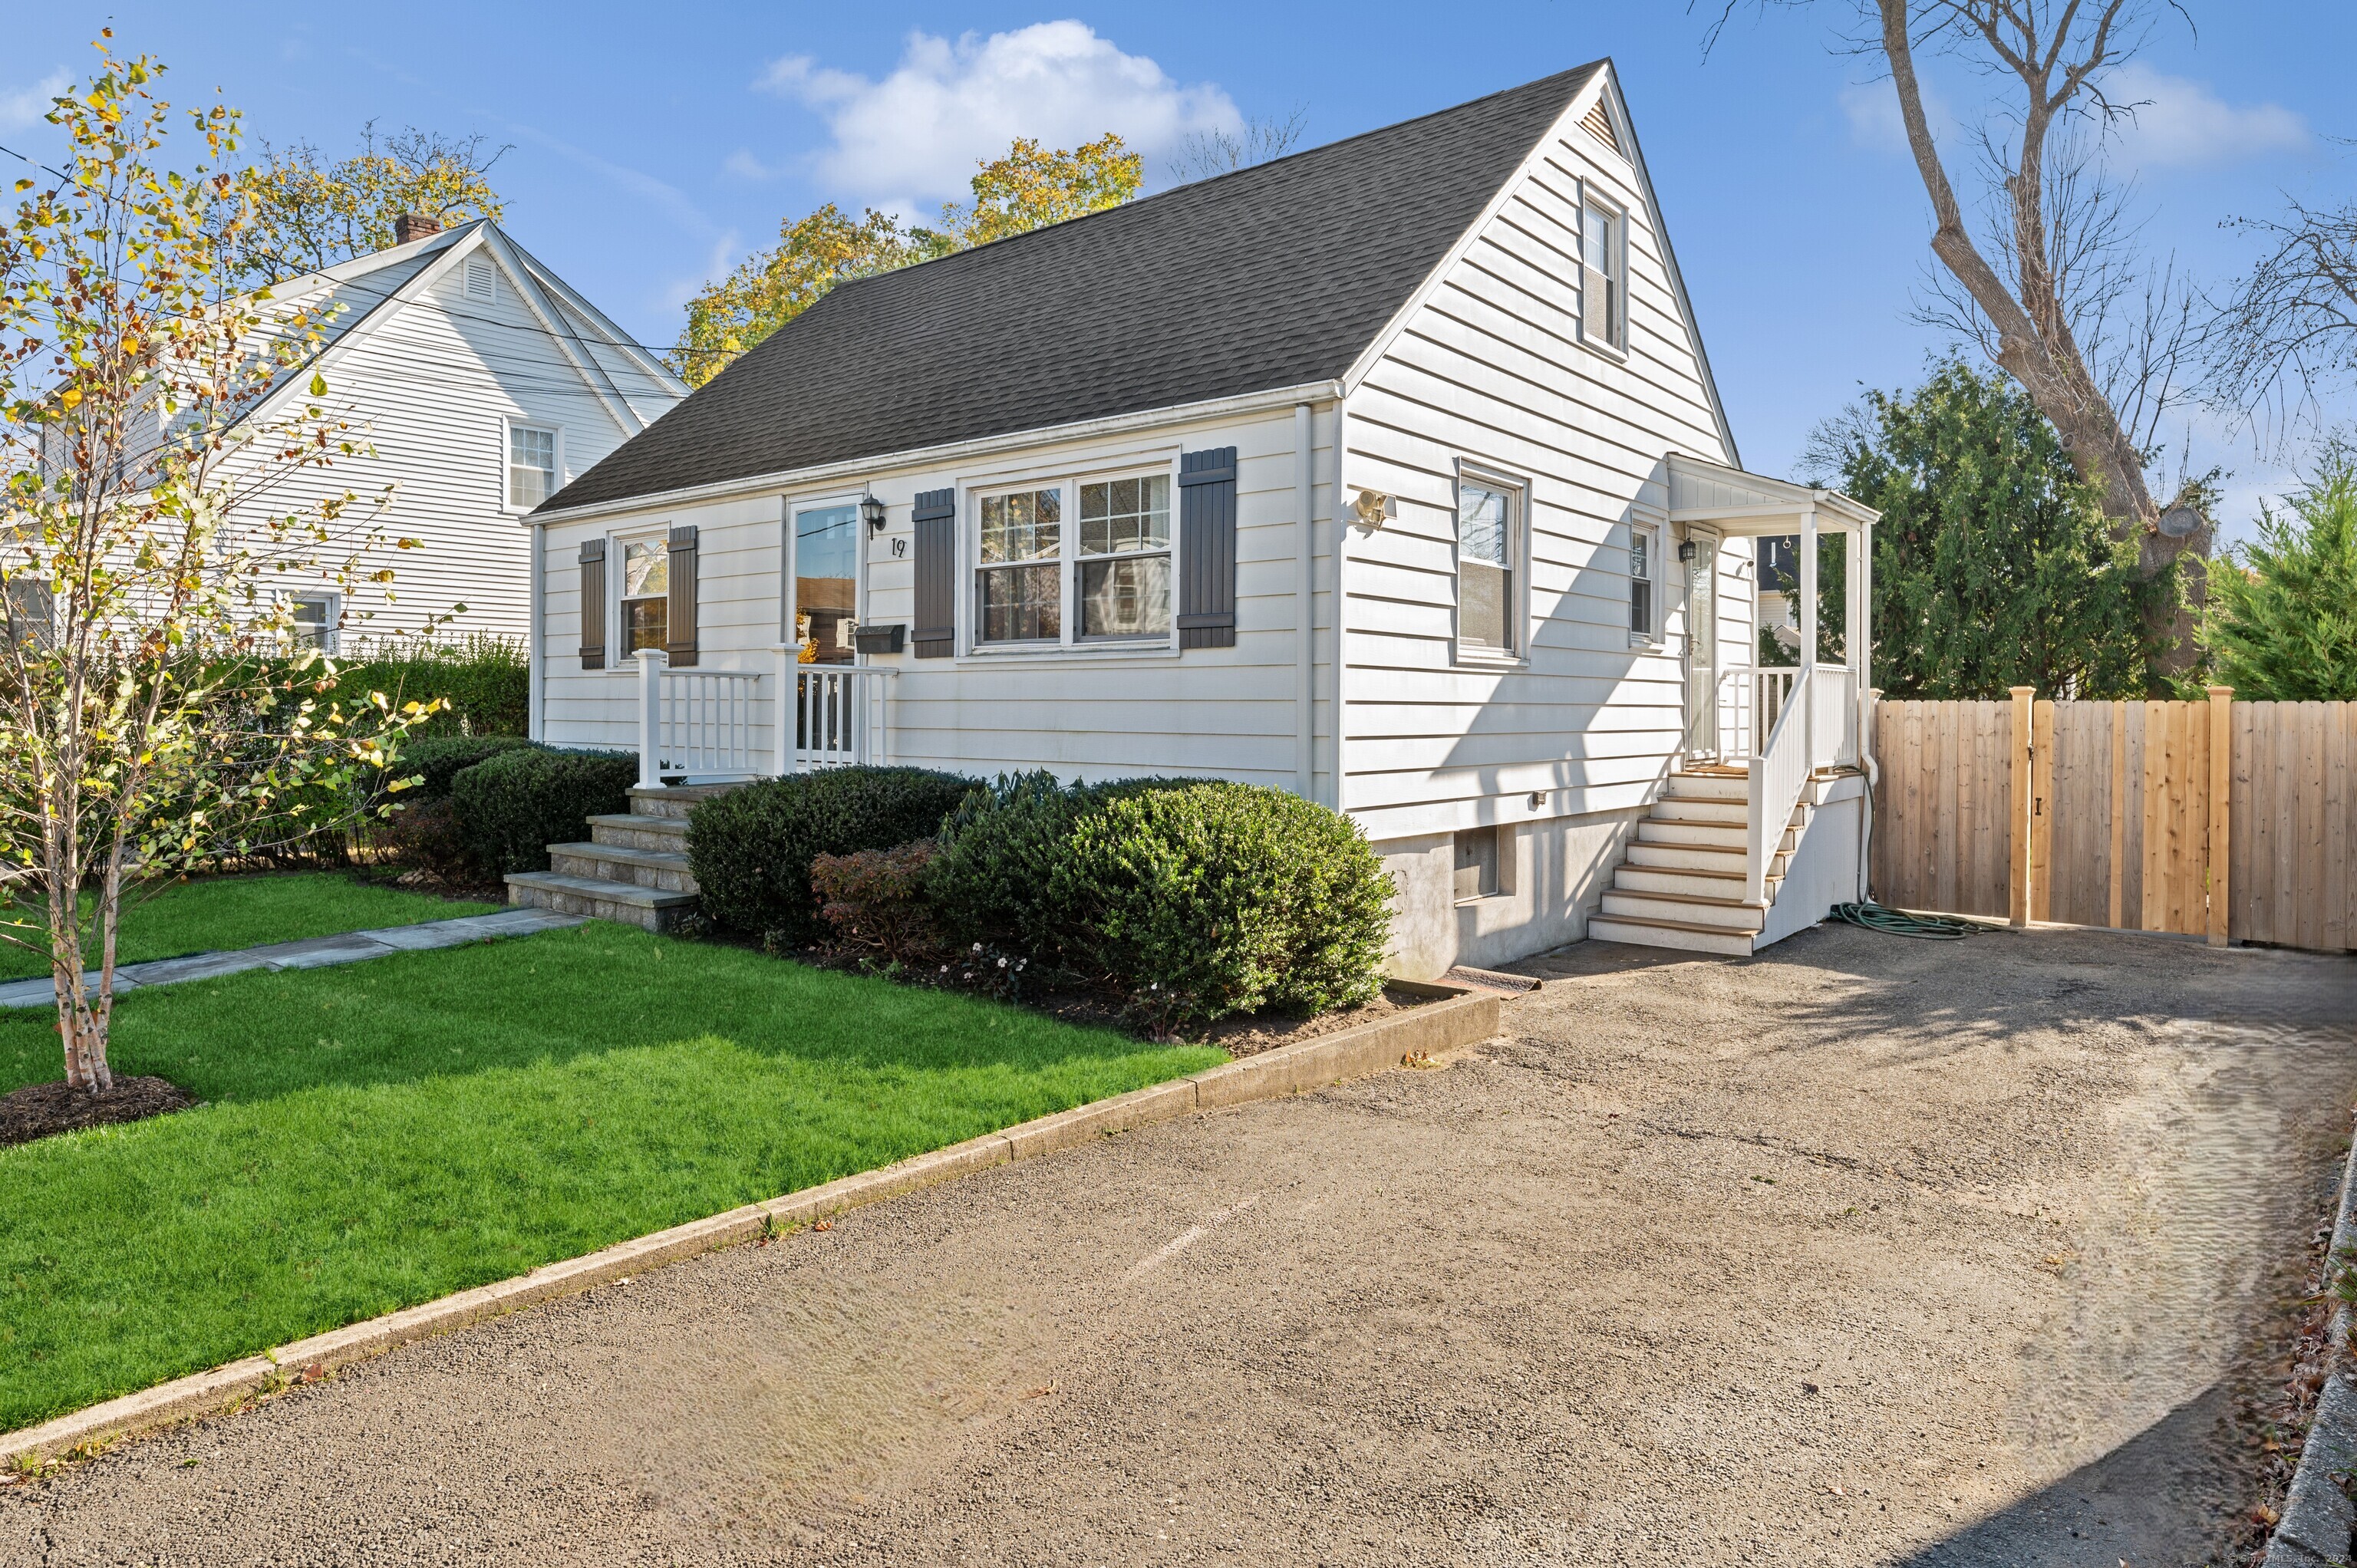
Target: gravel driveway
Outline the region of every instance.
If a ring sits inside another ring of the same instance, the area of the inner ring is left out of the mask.
[[[1587,943],[1532,965],[1552,983],[1507,1007],[1507,1034],[1448,1065],[1162,1126],[854,1213],[827,1231],[715,1255],[395,1355],[240,1415],[135,1444],[45,1480],[0,1489],[0,1562],[51,1563],[2060,1563],[2143,1567],[2225,1560],[2237,1387],[2265,1375],[2251,1338],[2295,1276],[2357,1097],[2357,962],[2065,931],[1932,945],[1829,928],[1740,963]]]

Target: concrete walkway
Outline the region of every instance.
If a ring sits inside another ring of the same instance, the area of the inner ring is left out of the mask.
[[[541,909],[511,908],[483,914],[371,930],[363,930],[227,951],[208,952],[118,966],[114,986],[118,994],[137,989],[219,977],[251,970],[309,969],[361,961],[400,951],[430,950],[579,925],[584,919]],[[44,976],[0,984],[0,1007],[48,1006],[55,1002],[51,979]],[[94,972],[85,974],[85,985],[95,987],[98,977]]]

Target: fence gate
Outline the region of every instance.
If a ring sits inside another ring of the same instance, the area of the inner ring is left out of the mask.
[[[2357,892],[2347,861],[2357,834],[2357,703],[2232,703],[2226,688],[2212,688],[2210,702],[2033,702],[2025,688],[2010,702],[1888,702],[1876,704],[1875,739],[1878,773],[1871,873],[1876,897],[1889,905],[1968,914],[2181,933],[2330,950],[2357,948]]]

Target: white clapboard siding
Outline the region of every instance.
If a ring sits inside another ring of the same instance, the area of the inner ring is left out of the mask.
[[[768,756],[780,642],[782,539],[787,507],[872,492],[887,504],[886,532],[864,542],[863,622],[912,624],[915,606],[910,507],[917,492],[986,482],[1013,470],[1070,478],[1172,461],[1179,452],[1231,446],[1239,448],[1236,647],[1117,655],[1006,653],[895,661],[889,721],[893,761],[979,776],[1045,767],[1062,776],[1098,779],[1152,773],[1220,776],[1290,788],[1297,780],[1298,714],[1296,704],[1294,421],[1289,409],[1272,413],[1083,442],[1045,443],[1017,459],[982,458],[967,467],[883,467],[864,481],[811,492],[682,507],[647,507],[547,526],[544,736],[556,744],[630,746],[637,739],[629,697],[633,669],[587,672],[579,668],[578,549],[583,540],[689,522],[699,527],[699,658],[703,668],[751,668],[763,673],[757,741]],[[1330,446],[1317,460],[1331,474]]]
[[[391,584],[363,582],[346,592],[343,631],[347,639],[412,635],[430,625],[441,638],[480,632],[522,639],[531,634],[531,542],[522,509],[508,505],[508,427],[512,421],[557,430],[560,484],[587,468],[673,403],[685,389],[624,343],[550,273],[528,264],[480,228],[390,252],[384,264],[347,263],[328,279],[285,291],[287,300],[333,299],[343,310],[328,323],[328,347],[313,366],[329,389],[321,403],[368,449],[321,470],[288,474],[270,489],[273,510],[288,510],[351,491],[362,500],[348,513],[348,541],[371,532],[386,542],[362,564],[365,571],[391,570]],[[488,254],[498,268],[495,297],[488,301],[465,293],[466,260]],[[292,573],[281,584],[290,593],[325,585]]]
[[[1343,758],[1345,804],[1378,842],[1527,817],[1506,807],[1514,797],[1544,790],[1554,812],[1630,811],[1645,803],[1681,746],[1686,711],[1683,584],[1668,529],[1659,538],[1655,595],[1668,622],[1660,650],[1630,645],[1628,530],[1632,518],[1667,515],[1666,453],[1676,449],[1730,463],[1642,192],[1576,132],[1555,141],[1397,334],[1350,401],[1345,483],[1396,495],[1399,520],[1353,542],[1349,560]],[[1523,664],[1510,672],[1454,661],[1455,473],[1464,460],[1524,479],[1529,485],[1529,612]],[[1607,356],[1578,341],[1577,230],[1581,182],[1593,182],[1629,215],[1628,353]],[[1749,635],[1727,607],[1747,588],[1722,592],[1721,639]],[[1740,541],[1720,551],[1721,572],[1731,575],[1746,555]]]

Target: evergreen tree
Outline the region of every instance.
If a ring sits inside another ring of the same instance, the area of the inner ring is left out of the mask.
[[[2238,549],[2212,568],[2205,642],[2214,678],[2248,701],[2357,701],[2357,455],[2337,448],[2327,455],[2311,481],[2287,499],[2287,512],[2263,506],[2257,542]]]
[[[1883,514],[1875,529],[1872,584],[1873,682],[1891,698],[1991,699],[2021,683],[2045,695],[2115,699],[2167,688],[2147,628],[2169,618],[2153,612],[2180,592],[2174,566],[2154,579],[2138,577],[2136,544],[2114,541],[2103,510],[2101,485],[2079,478],[2059,435],[2025,392],[2006,381],[1951,360],[1910,394],[1875,392],[1819,430],[1803,465],[1813,482],[1832,485]],[[1830,538],[1820,553],[1820,658],[1840,659],[1846,576],[1838,538]]]

